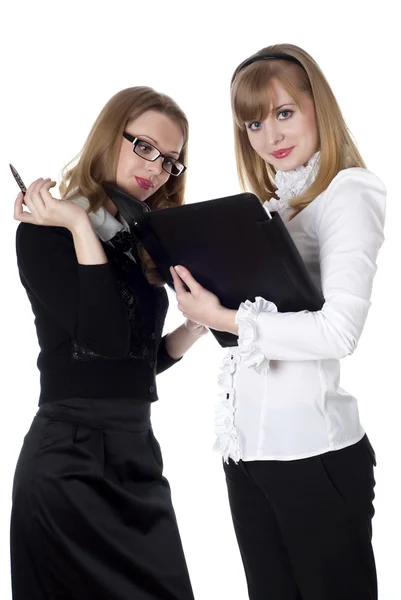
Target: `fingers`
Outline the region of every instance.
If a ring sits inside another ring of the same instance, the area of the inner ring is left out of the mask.
[[[42,184],[38,191],[45,205],[49,204],[53,201],[55,201],[55,198],[50,194],[49,190],[56,185],[56,182],[49,179],[46,179]]]
[[[31,183],[28,188],[25,195],[26,197],[31,198],[31,197],[40,187],[45,180],[42,178],[38,178],[38,179]]]
[[[44,210],[44,203],[41,197],[38,193],[39,190],[44,181],[43,178],[39,178],[32,183],[27,190],[25,197],[25,203],[28,208],[35,218],[39,218],[39,211]]]
[[[17,197],[14,204],[14,219],[21,222],[34,223],[34,218],[32,214],[23,210],[24,199],[24,195],[20,192]]]
[[[192,294],[194,294],[200,291],[202,287],[194,278],[188,269],[180,265],[174,268],[176,272],[184,283],[186,284]]]
[[[43,220],[44,212],[46,208],[44,197],[49,201],[49,199],[46,195],[47,193],[50,198],[51,196],[47,190],[52,186],[52,182],[50,178],[45,179],[39,178],[30,185],[25,195],[24,202],[27,207],[33,216],[35,224],[41,224]]]
[[[23,222],[37,224],[42,224],[44,221],[45,213],[46,209],[54,199],[50,193],[49,190],[57,184],[49,178],[44,179],[40,178],[31,183],[27,190],[25,196],[21,193],[19,193],[14,204],[14,219]],[[24,211],[23,204],[28,208],[29,212]]]
[[[172,276],[174,285],[175,291],[177,295],[179,294],[186,293],[186,289],[183,282],[177,274],[173,267],[170,267],[170,272]]]
[[[186,328],[192,333],[200,337],[200,336],[204,335],[209,332],[209,329],[201,324],[197,323],[197,322],[190,319],[186,319],[185,324]]]

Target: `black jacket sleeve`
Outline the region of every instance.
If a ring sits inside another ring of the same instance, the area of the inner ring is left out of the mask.
[[[168,353],[166,347],[166,334],[161,340],[158,351],[157,357],[156,374],[159,374],[166,370],[183,359],[181,358],[177,359],[172,358]]]
[[[18,265],[22,283],[39,301],[69,335],[79,344],[101,355],[112,358],[121,358],[129,354],[130,330],[128,315],[109,263],[96,265],[80,265],[77,260],[72,236],[68,230],[60,227],[40,226],[25,223],[21,223],[17,230],[16,244]]]

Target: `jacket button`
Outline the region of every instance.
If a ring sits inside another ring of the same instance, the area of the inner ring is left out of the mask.
[[[154,368],[155,364],[155,363],[156,362],[152,361],[149,363],[151,368]]]
[[[150,386],[149,388],[149,392],[152,393],[153,393],[155,389],[154,386]]]
[[[154,340],[156,339],[156,334],[153,332],[151,335],[151,339]]]

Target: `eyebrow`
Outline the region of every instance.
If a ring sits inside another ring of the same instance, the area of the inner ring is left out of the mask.
[[[142,138],[146,138],[148,139],[157,146],[159,146],[158,142],[149,136],[145,135],[138,135],[135,137]],[[176,154],[178,157],[180,154],[180,153],[176,151],[170,151],[166,154],[170,155],[171,154]]]
[[[285,103],[279,106],[274,108],[274,110],[278,111],[279,110],[286,106],[296,106],[296,103]]]

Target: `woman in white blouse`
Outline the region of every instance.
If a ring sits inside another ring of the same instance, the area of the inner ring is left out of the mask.
[[[382,182],[367,169],[350,136],[333,93],[315,61],[303,49],[288,44],[267,47],[240,64],[234,74],[231,87],[237,163],[241,183],[265,201],[266,208],[280,213],[313,279],[326,300],[320,312],[280,313],[268,297],[244,302],[236,312],[222,307],[217,297],[199,285],[182,265],[173,268],[178,304],[184,315],[206,326],[239,335],[238,347],[230,349],[223,366],[220,382],[223,390],[217,412],[217,447],[223,456],[233,521],[245,569],[250,600],[372,600],[377,598],[377,581],[371,541],[372,530],[375,454],[359,421],[356,399],[339,386],[339,360],[355,350],[367,316],[378,252],[382,244],[386,194]]]

